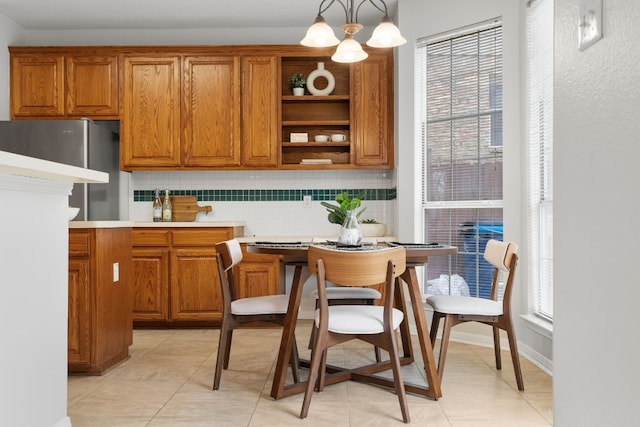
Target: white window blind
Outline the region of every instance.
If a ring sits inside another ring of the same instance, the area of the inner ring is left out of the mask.
[[[491,267],[482,257],[486,243],[490,238],[502,239],[502,29],[501,22],[496,19],[475,26],[428,38],[418,44],[416,52],[416,121],[420,128],[415,130],[422,148],[423,169],[422,196],[425,241],[453,244],[459,248],[459,253],[447,260],[436,260],[427,266],[426,293],[467,294],[489,298],[491,275]]]
[[[526,16],[526,92],[528,176],[528,196],[529,286],[529,301],[533,312],[548,319],[553,319],[553,175],[552,171],[553,155],[553,0],[533,0],[528,2]]]

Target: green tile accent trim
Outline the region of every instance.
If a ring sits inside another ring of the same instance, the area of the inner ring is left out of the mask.
[[[335,196],[340,193],[346,191],[352,196],[364,190],[367,192],[362,200],[376,201],[393,200],[397,198],[397,191],[395,187],[390,189],[279,189],[260,190],[256,189],[242,190],[171,190],[170,195],[196,196],[198,201],[202,202],[211,201],[301,201],[304,195],[311,195],[313,201],[331,201],[335,200]],[[153,201],[155,190],[134,190],[134,202],[149,202]]]

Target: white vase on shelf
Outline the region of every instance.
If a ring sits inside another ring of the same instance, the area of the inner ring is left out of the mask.
[[[332,93],[335,87],[335,79],[332,73],[325,69],[324,62],[317,62],[317,69],[311,72],[307,78],[307,90],[313,95],[320,96],[324,96],[328,95]],[[316,88],[315,81],[318,77],[324,77],[327,81],[327,85],[325,88],[321,89]]]
[[[303,96],[305,92],[305,88],[303,87],[295,87],[292,89],[294,97],[295,96]]]

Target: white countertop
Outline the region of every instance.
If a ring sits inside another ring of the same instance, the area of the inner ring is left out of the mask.
[[[7,152],[0,150],[0,173],[28,177],[45,179],[55,181],[97,183],[105,183],[109,182],[109,174],[102,172],[63,164]]]
[[[132,221],[69,221],[69,229],[88,228],[123,228],[134,227],[134,222]]]
[[[155,227],[159,228],[168,227],[188,228],[207,227],[242,227],[246,226],[246,222],[242,221],[201,221],[197,222],[135,222],[133,227]]]

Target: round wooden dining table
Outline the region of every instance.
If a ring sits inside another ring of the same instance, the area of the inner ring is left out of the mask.
[[[441,388],[425,315],[420,287],[415,268],[424,266],[431,256],[451,255],[457,253],[457,247],[435,244],[404,244],[406,251],[406,269],[399,279],[395,288],[395,307],[403,311],[405,315],[405,319],[409,319],[402,283],[406,284],[417,332],[427,385],[416,384],[405,382],[406,391],[415,394],[434,399],[442,396]],[[288,311],[284,325],[272,386],[271,397],[277,399],[306,391],[306,381],[286,384],[287,370],[292,347],[295,342],[294,338],[304,283],[310,278],[311,274],[307,266],[307,250],[311,243],[298,242],[292,243],[280,242],[248,243],[247,248],[248,252],[279,255],[284,266],[292,266],[294,270],[289,299]],[[327,366],[325,381],[326,385],[348,380],[370,383],[393,388],[393,380],[375,374],[392,368],[388,360],[352,369],[347,369],[334,366]],[[401,364],[406,365],[415,361],[411,338],[409,322],[405,320],[400,327],[400,332],[402,345]],[[302,366],[308,365],[308,361],[301,361]]]

